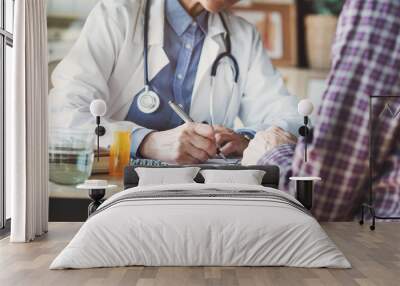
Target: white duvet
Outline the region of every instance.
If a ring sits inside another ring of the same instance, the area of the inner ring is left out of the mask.
[[[120,200],[138,192],[158,191],[163,192],[171,190],[207,192],[207,190],[228,191],[238,191],[245,190],[264,191],[273,196],[278,196],[295,203],[299,204],[294,198],[280,191],[262,186],[215,184],[184,184],[133,188],[117,194],[107,200],[100,208],[98,213],[88,219],[68,245],[51,264],[50,269],[106,267],[112,267],[134,265],[157,266],[279,266],[349,268],[350,264],[313,217],[298,208],[278,200],[265,200],[261,198],[231,197],[199,197],[147,198],[131,200]]]

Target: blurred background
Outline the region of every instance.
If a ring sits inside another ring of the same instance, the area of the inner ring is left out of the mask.
[[[233,12],[246,19],[257,27],[262,37],[265,48],[274,64],[282,75],[291,93],[301,98],[309,98],[318,107],[325,89],[330,66],[330,56],[331,46],[336,30],[337,18],[342,6],[342,0],[268,0],[248,1],[242,0],[233,8]],[[109,150],[103,150],[98,159],[93,160],[93,148],[92,144],[94,133],[87,133],[65,130],[56,130],[51,132],[49,137],[50,177],[50,209],[49,213],[50,221],[83,221],[87,216],[87,207],[90,202],[86,193],[76,189],[75,185],[82,182],[89,177],[93,179],[105,179],[119,188],[107,191],[106,198],[123,189],[121,178],[112,176],[110,169],[111,156]],[[67,54],[78,38],[87,17],[92,9],[99,0],[48,0],[48,27],[49,77],[57,65]],[[317,107],[310,119],[314,121],[318,109]]]

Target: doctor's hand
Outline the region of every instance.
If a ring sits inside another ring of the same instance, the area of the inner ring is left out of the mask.
[[[211,158],[215,157],[216,153],[216,142],[214,136],[214,131],[212,127],[206,124],[194,123],[186,123],[178,127],[170,130],[150,133],[150,134],[146,136],[141,145],[139,151],[142,156],[146,158],[160,160],[171,163],[184,164],[195,164],[204,162]]]
[[[222,153],[226,156],[231,156],[240,157],[243,155],[243,151],[248,147],[249,140],[242,135],[234,132],[234,131],[223,126],[218,125],[214,126],[215,138],[217,145],[221,147],[220,149]]]
[[[242,165],[248,166],[249,165],[256,165],[261,158],[268,152],[273,149],[281,145],[288,144],[297,144],[297,139],[294,135],[290,133],[285,131],[279,127],[273,126],[265,131],[257,132],[257,133],[254,139],[250,141],[248,148],[243,153]]]

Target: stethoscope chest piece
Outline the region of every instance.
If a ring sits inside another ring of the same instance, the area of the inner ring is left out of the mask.
[[[143,91],[138,95],[137,106],[142,113],[149,114],[156,112],[160,105],[160,98],[158,94],[153,91],[149,88],[150,84],[149,78],[148,47],[149,23],[151,1],[147,0],[145,8],[144,23],[143,45],[144,67],[144,82],[145,86]],[[224,27],[226,31],[225,43],[226,47],[226,51],[218,55],[216,59],[212,65],[211,76],[214,79],[217,73],[218,66],[222,59],[229,58],[233,65],[235,87],[238,82],[239,76],[239,67],[238,63],[236,59],[232,54],[231,47],[231,40],[229,30],[222,14],[220,13],[219,15]],[[210,97],[210,110],[211,118],[214,118],[213,111],[213,84],[214,80],[212,80],[211,87],[212,93]],[[229,103],[227,109],[229,112],[230,103]],[[210,121],[214,121],[213,119]]]
[[[142,92],[138,95],[137,105],[139,110],[144,113],[148,114],[153,113],[159,108],[160,104],[160,99],[159,97],[154,91],[150,90],[148,86],[146,86]]]

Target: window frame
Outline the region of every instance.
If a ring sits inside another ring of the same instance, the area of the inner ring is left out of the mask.
[[[0,138],[0,237],[9,231],[10,225],[10,221],[6,219],[6,200],[5,177],[5,132],[6,126],[5,119],[6,91],[6,65],[7,53],[6,55],[7,46],[13,49],[13,34],[7,31],[6,22],[6,16],[10,17],[10,15],[6,15],[6,0],[0,0],[1,9],[0,11],[1,15],[0,28],[0,57],[1,61],[0,72]],[[12,2],[13,7],[12,11],[14,12],[15,0],[7,0]],[[11,17],[15,17],[12,14]]]

